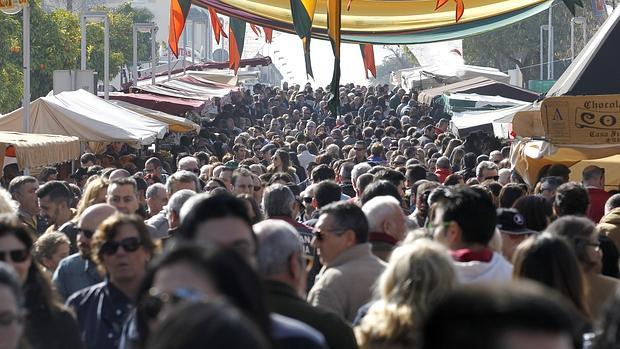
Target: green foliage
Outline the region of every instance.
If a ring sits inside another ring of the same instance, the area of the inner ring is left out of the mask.
[[[97,11],[107,11],[110,21],[110,79],[119,73],[121,66],[131,66],[133,58],[133,23],[140,23],[153,21],[154,16],[148,9],[138,9],[132,8],[128,2],[114,9],[110,9],[103,7],[96,8]],[[99,72],[99,76],[103,76],[104,68],[104,27],[103,23],[91,23],[87,25],[87,67]],[[147,34],[138,34],[138,61],[149,61],[151,56],[150,51],[150,36]]]
[[[14,15],[10,16],[0,12],[0,92],[0,114],[9,112],[19,107],[23,89],[21,83],[22,79],[21,62],[22,61],[21,40],[22,35],[19,17]]]
[[[539,79],[540,59],[540,26],[548,23],[548,15],[546,11],[542,13],[506,27],[479,35],[464,39],[463,44],[464,57],[467,64],[495,67],[503,71],[520,67],[526,81],[532,79]],[[556,62],[554,66],[555,78],[558,78],[570,62],[570,22],[572,15],[566,6],[553,6],[554,52],[553,60]],[[592,36],[602,21],[593,17],[590,2],[582,14],[587,18],[588,28],[588,37]],[[576,55],[584,45],[579,26],[576,36]],[[547,51],[547,32],[545,32],[545,62],[548,62]]]

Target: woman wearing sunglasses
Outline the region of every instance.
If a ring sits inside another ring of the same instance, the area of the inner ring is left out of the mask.
[[[30,348],[34,349],[41,348],[82,348],[77,325],[72,315],[59,302],[48,278],[43,272],[37,262],[33,260],[31,253],[33,241],[31,236],[13,215],[1,215],[0,220],[0,260],[10,265],[16,272],[24,294],[26,315],[24,325],[24,336]]]
[[[145,274],[147,265],[154,251],[156,246],[150,238],[148,230],[140,217],[135,215],[117,214],[103,221],[93,236],[92,245],[92,258],[106,277],[105,281],[80,291],[71,296],[67,302],[76,312],[81,332],[87,348],[91,349],[118,348],[122,328],[127,316],[133,308],[133,303]]]

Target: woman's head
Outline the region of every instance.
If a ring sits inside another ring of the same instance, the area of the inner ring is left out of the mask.
[[[524,216],[527,228],[535,231],[542,232],[549,224],[553,216],[553,212],[551,204],[543,197],[538,195],[526,195],[528,196],[523,196],[516,200],[512,207],[515,208]]]
[[[161,301],[161,295],[173,295],[177,299],[181,298],[186,299],[189,294],[192,299],[211,299],[219,297],[224,297],[243,312],[259,326],[265,333],[269,333],[268,311],[264,302],[262,289],[258,276],[241,256],[231,250],[207,246],[180,245],[164,254],[151,265],[141,287],[141,291],[138,297],[138,326],[142,339],[146,339],[150,331],[165,317],[166,313],[161,313],[165,306]]]
[[[564,237],[572,244],[577,258],[585,272],[593,271],[600,272],[602,264],[602,254],[600,248],[600,244],[598,240],[598,231],[594,223],[587,218],[574,216],[564,216],[559,218],[547,227],[546,232]]]
[[[23,299],[20,283],[17,276],[13,271],[10,265],[0,262],[0,348],[14,349],[18,347],[19,341],[23,332],[23,318],[24,314]]]
[[[518,246],[513,256],[513,262],[514,266],[513,273],[514,278],[525,278],[533,280],[556,290],[569,300],[587,317],[589,313],[584,302],[584,284],[582,272],[573,248],[565,238],[547,233],[530,237]]]
[[[273,158],[272,156],[273,165],[278,169],[286,171],[290,166],[290,158],[289,154],[286,150],[282,149],[278,149],[274,154]]]
[[[220,301],[209,301],[207,302],[190,302],[182,304],[174,308],[149,341],[147,347],[154,349],[173,349],[196,348],[207,346],[213,349],[244,349],[248,348],[263,349],[270,348],[269,342],[261,332],[257,325],[250,320],[235,308]]]
[[[37,268],[36,264],[32,262],[31,250],[33,246],[33,240],[31,236],[17,221],[13,215],[0,215],[0,261],[7,263],[16,271],[19,281],[24,286],[32,269]]]
[[[49,271],[53,273],[61,260],[69,255],[70,245],[70,241],[64,233],[54,231],[46,233],[40,236],[34,244],[33,253],[35,259]]]
[[[419,314],[423,316],[431,307],[454,287],[456,283],[455,273],[452,262],[447,252],[441,245],[426,239],[419,239],[410,244],[403,245],[393,251],[386,269],[379,279],[378,290],[383,301],[388,303],[411,306]]]
[[[112,282],[126,282],[138,279],[139,281],[144,276],[147,264],[155,250],[156,246],[150,237],[150,235],[142,219],[136,215],[116,214],[103,221],[93,236],[92,241],[92,255],[93,259],[98,265],[100,269],[104,270]]]
[[[88,182],[84,190],[82,197],[79,202],[77,206],[77,211],[76,218],[87,208],[95,204],[102,203],[106,203],[106,198],[108,183],[104,178],[100,177],[96,177]]]

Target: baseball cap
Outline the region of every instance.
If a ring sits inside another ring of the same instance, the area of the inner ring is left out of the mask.
[[[497,208],[497,214],[498,220],[496,225],[499,230],[504,233],[515,235],[534,234],[536,232],[527,228],[526,223],[524,216],[515,209],[511,208]]]

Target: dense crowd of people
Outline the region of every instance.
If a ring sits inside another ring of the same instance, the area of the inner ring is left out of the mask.
[[[512,168],[510,144],[476,131],[461,139],[450,133],[448,117],[437,107],[417,104],[417,92],[383,86],[341,86],[338,116],[328,111],[328,94],[321,88],[285,85],[281,88],[257,85],[217,102],[218,114],[205,122],[199,135],[181,135],[178,143],[152,152],[113,142],[102,154],[84,153],[75,172],[63,179],[56,167],[44,168],[37,177],[20,174],[15,167],[5,166],[0,199],[0,349],[260,348],[315,349],[456,348],[617,348],[620,337],[619,253],[620,243],[620,193],[606,190],[604,168],[592,165],[582,170],[580,183],[569,181],[570,168],[562,164],[545,165],[536,178],[523,178]]]

